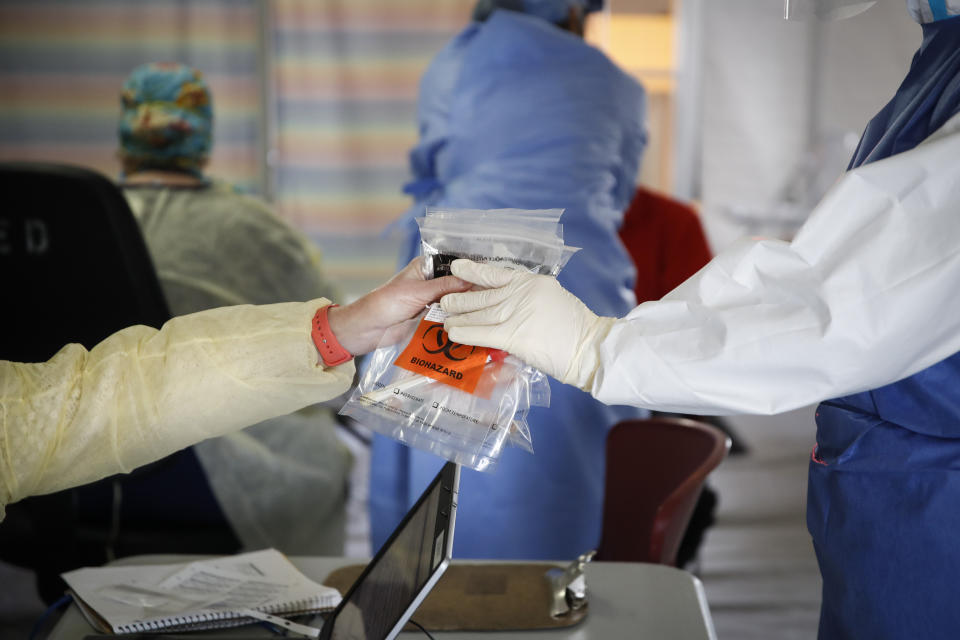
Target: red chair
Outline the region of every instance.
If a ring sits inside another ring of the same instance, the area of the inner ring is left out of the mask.
[[[651,418],[620,422],[610,432],[607,439],[607,463],[602,534],[596,560],[646,562],[675,566],[678,549],[707,475],[722,462],[730,446],[730,440],[724,433],[712,426],[692,420],[677,418]]]

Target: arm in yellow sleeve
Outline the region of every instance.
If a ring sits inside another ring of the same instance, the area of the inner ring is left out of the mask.
[[[0,520],[5,505],[31,495],[48,493],[131,470],[193,444],[342,394],[350,385],[354,371],[352,361],[329,369],[320,364],[310,333],[312,315],[328,301],[319,299],[310,302],[218,308],[172,319],[159,330],[137,325],[116,333],[89,351],[76,344],[67,345],[46,363],[27,364],[0,361]]]

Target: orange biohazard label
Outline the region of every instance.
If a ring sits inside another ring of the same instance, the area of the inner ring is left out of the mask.
[[[480,378],[487,360],[488,348],[465,345],[450,341],[442,323],[423,318],[420,322],[412,339],[394,363],[395,366],[426,376],[469,393],[473,393]]]

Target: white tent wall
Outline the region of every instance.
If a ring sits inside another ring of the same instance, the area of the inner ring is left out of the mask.
[[[913,56],[922,41],[922,28],[908,16],[905,0],[881,0],[872,9],[854,18],[822,24],[820,40],[822,54],[818,108],[818,120],[824,131],[847,129],[861,133],[866,122],[889,101],[906,74]]]
[[[762,201],[771,198],[787,172],[790,163],[803,151],[807,138],[807,117],[806,92],[809,85],[809,24],[785,22],[775,8],[763,7],[755,0],[724,0],[704,3],[702,121],[702,197],[706,204],[745,200]]]
[[[795,223],[785,219],[798,214],[777,207],[781,192],[812,145],[825,136],[841,137],[844,131],[859,135],[866,123],[892,95],[904,75],[921,38],[920,28],[907,15],[904,0],[883,0],[864,14],[839,22],[825,23],[784,21],[778,0],[724,0],[699,2],[700,37],[700,184],[690,195],[701,200],[705,226],[715,251],[743,235],[754,234],[788,237]],[[833,160],[838,176],[844,167],[842,158]]]

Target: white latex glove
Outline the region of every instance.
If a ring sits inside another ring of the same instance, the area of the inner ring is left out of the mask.
[[[486,289],[445,295],[441,300],[442,309],[451,314],[443,324],[451,340],[465,344],[503,349],[560,381],[590,391],[599,362],[598,348],[616,319],[597,316],[577,298],[562,287],[555,278],[459,259],[452,262],[452,272],[456,276]]]

